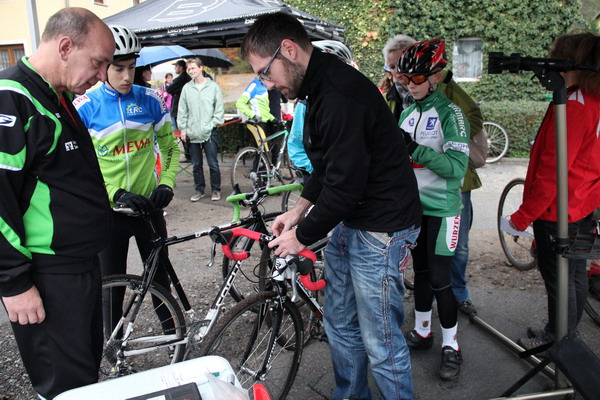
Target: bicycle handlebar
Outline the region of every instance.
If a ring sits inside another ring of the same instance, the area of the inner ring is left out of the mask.
[[[259,242],[267,244],[274,239],[273,236],[267,235],[244,228],[235,228],[229,231],[221,232],[216,229],[211,233],[211,238],[220,244],[226,257],[235,261],[240,261],[249,257],[249,254],[243,250],[238,253],[233,252],[229,245],[231,241],[234,237],[243,236]],[[298,270],[302,284],[309,290],[313,291],[317,291],[322,289],[326,286],[326,282],[322,279],[316,281],[312,281],[309,274],[312,269],[313,265],[316,261],[316,257],[315,253],[308,249],[304,249],[297,255],[304,257],[304,261],[300,260],[298,264]]]
[[[301,192],[303,188],[302,184],[296,183],[273,187],[267,189],[261,188],[262,189],[257,189],[253,192],[245,193],[234,194],[227,197],[226,200],[227,202],[231,203],[234,208],[234,216],[232,221],[236,221],[240,219],[240,202],[244,202],[247,200],[257,200],[265,196],[269,196],[274,195],[288,191],[292,191],[297,190]]]

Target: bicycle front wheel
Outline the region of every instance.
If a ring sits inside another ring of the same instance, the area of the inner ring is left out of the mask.
[[[173,344],[183,339],[185,334],[185,321],[180,306],[167,289],[156,283],[151,284],[143,299],[139,296],[143,286],[142,277],[134,275],[113,275],[103,278],[102,287],[104,314],[105,343],[100,370],[101,378],[113,378],[162,366],[181,361],[184,355],[185,344]],[[122,340],[124,330],[128,328],[127,324],[131,324],[132,331],[126,341]],[[116,329],[117,324],[121,319],[124,324],[120,330]],[[128,317],[123,319],[123,313]]]
[[[486,163],[494,163],[498,161],[507,154],[509,146],[509,136],[505,129],[500,125],[494,122],[484,121],[483,126],[487,133],[488,147],[488,152],[486,160]]]
[[[519,178],[511,181],[507,184],[502,193],[500,198],[497,217],[497,226],[501,247],[510,264],[520,270],[528,270],[533,268],[536,264],[536,256],[535,243],[534,239],[511,235],[505,232],[500,228],[501,220],[503,216],[511,215],[518,210],[523,198],[524,180]],[[533,235],[531,226],[526,230]]]
[[[225,315],[221,319],[205,340],[200,355],[218,355],[228,360],[233,368],[242,387],[249,387],[256,382],[265,383],[271,394],[272,399],[285,399],[294,382],[301,358],[302,346],[296,343],[302,343],[302,321],[295,305],[288,301],[281,303],[282,299],[274,292],[262,292],[246,298],[243,302],[239,303]],[[281,343],[281,338],[287,338],[285,343]]]
[[[252,192],[255,188],[270,187],[271,181],[271,171],[270,164],[265,155],[259,152],[257,148],[251,147],[244,147],[236,154],[231,171],[231,180],[232,188],[236,183],[240,186],[241,193],[245,193]]]

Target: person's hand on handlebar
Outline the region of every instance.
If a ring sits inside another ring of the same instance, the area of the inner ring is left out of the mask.
[[[118,204],[122,204],[130,208],[135,212],[139,212],[143,214],[148,214],[155,210],[154,204],[149,198],[142,195],[129,192],[123,189],[119,189],[114,195],[113,200]]]
[[[296,230],[292,229],[285,232],[273,240],[268,244],[269,248],[278,247],[274,249],[275,254],[280,257],[285,257],[291,254],[298,254],[307,247],[299,242],[296,236]]]
[[[159,184],[153,191],[150,196],[150,200],[152,201],[154,205],[157,209],[161,209],[167,206],[171,201],[174,195],[172,188],[164,184]]]
[[[279,236],[283,233],[289,231],[293,227],[297,225],[300,220],[297,214],[290,210],[290,211],[278,216],[273,223],[272,229],[274,236]]]

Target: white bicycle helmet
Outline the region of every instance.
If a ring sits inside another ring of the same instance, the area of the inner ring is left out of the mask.
[[[108,25],[112,32],[116,45],[113,61],[139,57],[139,54],[141,47],[138,37],[129,29],[123,26],[117,25]]]
[[[321,40],[312,42],[313,45],[318,48],[324,52],[333,54],[337,56],[341,60],[347,64],[353,64],[353,56],[351,51],[346,45],[341,42],[333,40]]]

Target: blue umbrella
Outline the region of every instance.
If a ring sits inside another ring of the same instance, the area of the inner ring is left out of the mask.
[[[178,59],[184,57],[193,57],[195,54],[181,46],[177,45],[172,45],[168,46],[164,45],[156,46],[145,47],[141,49],[139,58],[137,59],[136,66],[144,66],[148,65],[152,66],[160,64],[167,61]]]

